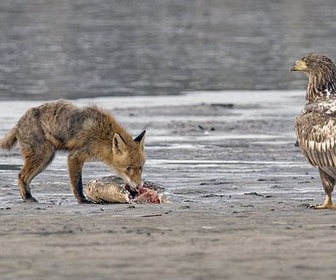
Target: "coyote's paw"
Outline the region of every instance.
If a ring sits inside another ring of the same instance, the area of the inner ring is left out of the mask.
[[[82,199],[81,201],[77,201],[81,204],[91,204],[92,202],[86,199]]]
[[[25,197],[27,198],[23,198],[23,202],[26,203],[38,203],[38,200],[34,198],[34,197],[30,195],[30,196]]]

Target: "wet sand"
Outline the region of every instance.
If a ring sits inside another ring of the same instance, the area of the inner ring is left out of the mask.
[[[33,181],[32,193],[41,203],[22,203],[16,185],[16,177],[22,161],[17,148],[10,152],[1,152],[0,163],[1,182],[0,187],[0,267],[1,279],[218,279],[335,279],[336,246],[333,241],[336,224],[333,219],[335,211],[308,209],[308,205],[323,202],[324,194],[316,171],[306,163],[294,143],[293,120],[304,102],[304,92],[265,91],[261,92],[207,92],[165,97],[108,98],[77,100],[79,104],[96,103],[112,111],[115,116],[134,136],[144,128],[148,131],[146,148],[148,160],[146,164],[145,179],[160,183],[170,193],[172,203],[159,205],[77,205],[68,185],[65,153],[59,153],[50,167]],[[0,102],[0,135],[10,128],[27,108],[39,102]],[[84,184],[91,179],[109,174],[109,170],[100,163],[88,163],[84,169]]]

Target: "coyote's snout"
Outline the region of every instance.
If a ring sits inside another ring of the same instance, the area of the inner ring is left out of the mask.
[[[38,107],[29,109],[18,122],[0,142],[0,148],[10,150],[19,141],[24,163],[18,175],[18,185],[20,189],[20,193],[24,201],[37,201],[30,193],[30,184],[34,177],[43,171],[52,161],[57,150],[64,150],[69,151],[68,160],[68,167],[71,189],[79,203],[88,202],[83,194],[82,177],[82,169],[85,162],[90,159],[103,162],[111,168],[116,174],[124,179],[133,190],[143,184],[142,179],[142,171],[145,161],[144,149],[145,131],[134,139],[119,125],[109,113],[95,106],[79,107],[68,101],[61,100],[42,104]]]

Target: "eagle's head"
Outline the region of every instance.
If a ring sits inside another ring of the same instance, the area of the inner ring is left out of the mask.
[[[301,59],[296,61],[289,70],[294,71],[301,71],[305,73],[305,74],[309,76],[314,75],[318,75],[321,73],[327,74],[335,71],[336,68],[335,65],[331,59],[324,55],[312,53],[305,56]]]
[[[309,82],[308,81],[307,95],[306,97],[308,101],[314,101],[321,97],[328,98],[332,96],[336,97],[336,67],[332,60],[326,56],[319,54],[312,53],[305,56],[301,59],[295,62],[290,69],[292,71],[302,71],[308,76]]]

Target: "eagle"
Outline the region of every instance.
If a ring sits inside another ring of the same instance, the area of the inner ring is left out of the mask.
[[[321,54],[311,53],[296,61],[290,68],[291,71],[300,71],[306,74],[308,78],[308,84],[305,97],[306,101],[303,109],[300,114],[295,118],[295,130],[298,144],[302,153],[311,165],[318,168],[321,181],[326,195],[324,203],[320,205],[309,206],[315,209],[336,209],[336,204],[332,204],[332,194],[336,180],[336,67],[332,60],[326,56]]]

